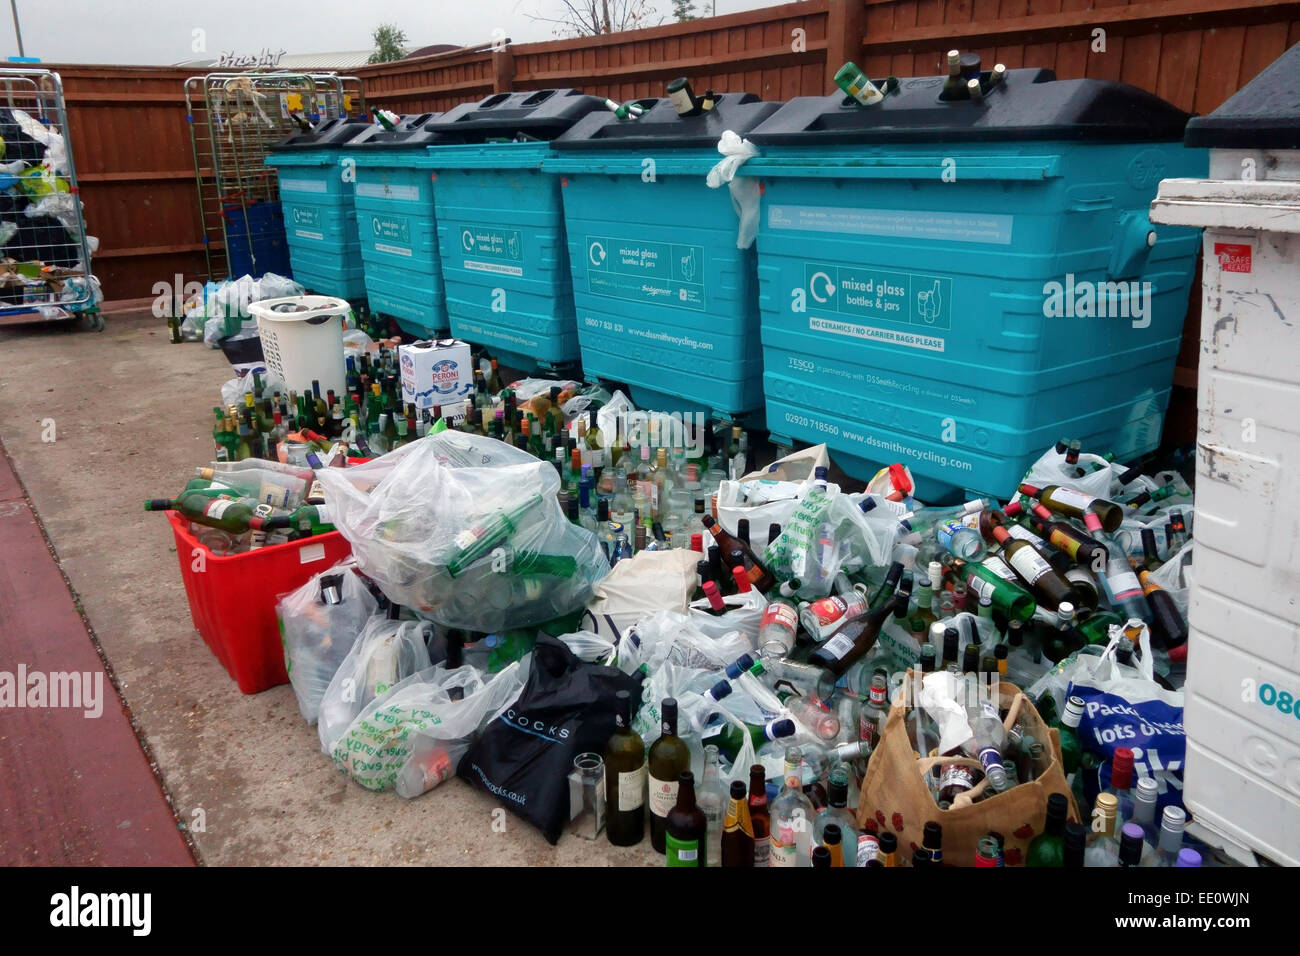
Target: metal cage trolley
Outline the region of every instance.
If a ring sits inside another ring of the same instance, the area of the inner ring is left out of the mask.
[[[219,281],[248,274],[258,277],[267,272],[291,276],[276,171],[263,163],[270,147],[289,135],[338,117],[358,117],[366,114],[362,80],[330,73],[226,72],[190,77],[185,83],[186,116],[192,142],[208,280]]]
[[[70,320],[85,316],[91,328],[103,329],[91,267],[92,240],[87,234],[76,176],[62,85],[59,74],[43,69],[0,69],[0,325],[26,322]]]

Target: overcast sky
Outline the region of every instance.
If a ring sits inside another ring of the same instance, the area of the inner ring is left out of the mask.
[[[371,48],[370,32],[381,23],[395,23],[406,33],[410,47],[441,43],[464,45],[489,41],[498,27],[517,43],[554,39],[552,25],[531,20],[528,15],[558,16],[561,0],[316,0],[289,2],[282,0],[16,0],[25,52],[48,63],[111,63],[166,64],[218,55],[224,50],[253,55],[265,48],[293,53],[333,52]],[[18,53],[8,4],[0,0],[0,55],[7,57]],[[772,5],[783,0],[715,0],[718,15]],[[669,21],[670,0],[645,0]],[[195,30],[205,30],[206,52],[193,50]]]

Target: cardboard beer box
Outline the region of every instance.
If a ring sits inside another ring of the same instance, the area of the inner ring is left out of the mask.
[[[455,339],[433,341],[422,341],[398,347],[404,403],[415,404],[417,409],[422,410],[436,406],[455,405],[462,402],[473,386],[473,370],[469,344]]]

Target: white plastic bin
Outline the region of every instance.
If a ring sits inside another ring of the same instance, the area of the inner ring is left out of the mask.
[[[1300,234],[1300,48],[1298,44],[1214,113],[1189,123],[1187,144],[1211,148],[1210,179],[1171,179],[1161,183],[1150,217],[1153,222],[1204,227],[1203,302],[1199,372],[1195,543],[1185,715],[1187,746],[1184,799],[1195,820],[1220,836],[1280,864],[1300,866],[1300,560]]]
[[[317,380],[322,395],[332,389],[340,397],[345,393],[346,377],[343,347],[343,321],[350,309],[348,302],[339,298],[316,295],[306,295],[263,300],[250,304],[249,311],[257,320],[265,361],[268,367],[277,374],[288,389],[301,392]]]

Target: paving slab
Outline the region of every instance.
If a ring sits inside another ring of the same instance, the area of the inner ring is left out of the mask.
[[[85,332],[66,325],[0,328],[0,436],[115,676],[124,700],[201,863],[212,865],[408,864],[413,865],[651,865],[659,863],[648,842],[626,850],[566,834],[553,848],[531,827],[510,815],[503,831],[492,826],[497,800],[453,779],[416,801],[367,791],[340,774],[320,751],[315,729],[303,721],[288,685],[250,696],[242,695],[192,627],[170,530],[164,517],[141,510],[144,499],[174,494],[212,453],[211,410],[232,371],[221,352],[196,343],[170,345],[165,325],[146,312],[110,314],[105,332]],[[115,799],[92,779],[77,781],[86,801]],[[106,846],[99,862],[120,862]],[[11,778],[0,775],[0,803]]]

